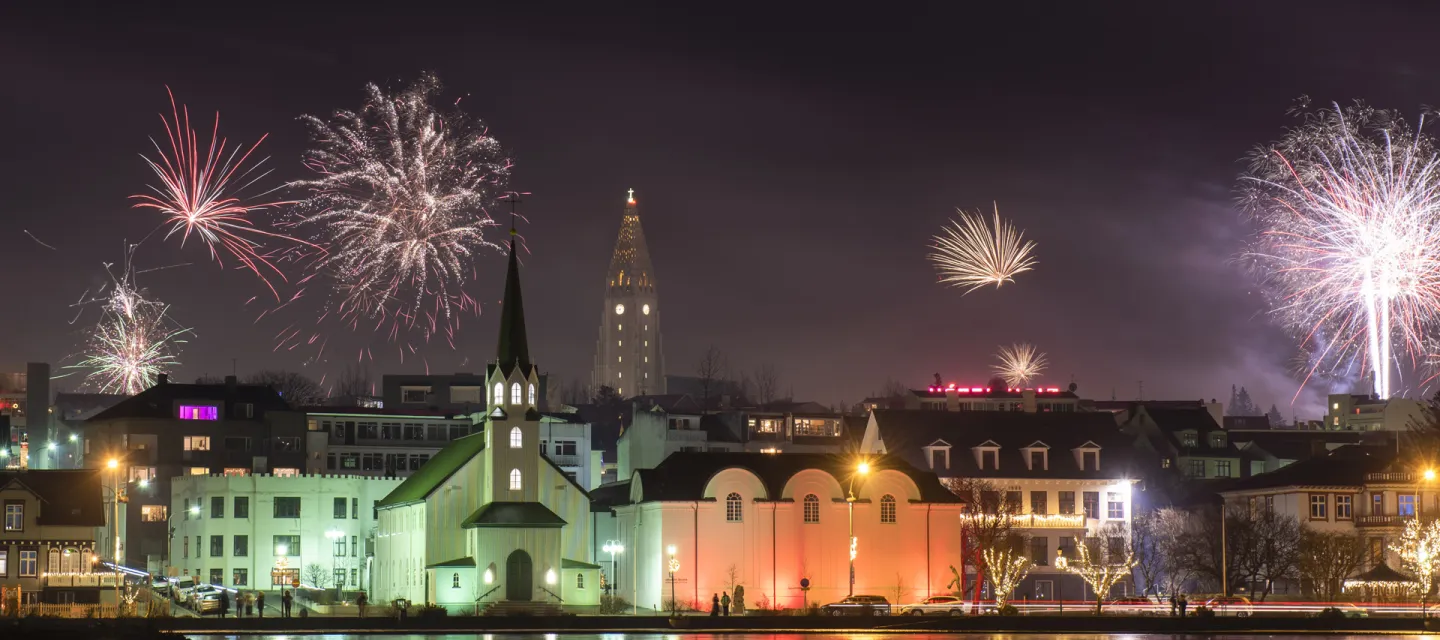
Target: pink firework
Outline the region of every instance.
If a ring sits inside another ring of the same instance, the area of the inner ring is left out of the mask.
[[[160,115],[170,145],[168,151],[152,138],[159,160],[141,156],[161,180],[160,186],[150,185],[153,194],[138,194],[130,197],[139,201],[134,207],[155,209],[169,216],[170,227],[166,239],[180,232],[182,245],[193,233],[209,247],[212,259],[223,266],[222,253],[228,253],[260,278],[279,297],[264,271],[268,271],[284,280],[284,274],[270,261],[274,254],[262,242],[268,238],[314,246],[291,237],[257,228],[248,215],[254,212],[290,203],[281,201],[247,202],[237,195],[268,174],[269,170],[255,174],[264,160],[245,166],[251,155],[266,138],[268,133],[246,150],[241,144],[227,150],[227,139],[218,136],[219,115],[217,111],[207,151],[202,154],[199,137],[191,126],[187,107],[176,105],[173,94],[167,87],[172,107],[172,119]],[[256,197],[264,198],[273,190]]]

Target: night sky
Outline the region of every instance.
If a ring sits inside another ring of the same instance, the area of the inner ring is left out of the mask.
[[[738,371],[773,362],[797,398],[854,403],[892,378],[920,388],[938,371],[950,382],[984,382],[998,345],[1031,340],[1050,355],[1046,384],[1076,383],[1087,398],[1145,398],[1229,398],[1229,384],[1246,384],[1259,404],[1288,404],[1299,383],[1286,373],[1293,343],[1266,319],[1259,293],[1233,262],[1248,229],[1231,201],[1240,159],[1252,145],[1280,136],[1294,100],[1305,93],[1320,103],[1357,98],[1412,114],[1440,100],[1432,35],[1436,9],[1377,3],[1055,3],[826,4],[824,11],[727,3],[686,11],[624,8],[621,3],[452,9],[368,12],[354,2],[329,11],[243,3],[140,11],[109,9],[33,16],[0,9],[0,213],[5,223],[0,269],[6,276],[0,370],[23,370],[24,361],[58,362],[77,351],[94,310],[70,326],[79,293],[106,280],[101,261],[119,261],[123,238],[139,239],[162,221],[158,212],[131,209],[128,198],[154,179],[138,156],[158,134],[168,84],[196,115],[221,111],[223,133],[250,142],[267,132],[273,184],[306,176],[298,161],[307,139],[297,116],[360,106],[366,81],[398,88],[424,70],[435,70],[470,114],[483,118],[518,161],[511,186],[523,191],[526,309],[533,352],[542,369],[565,379],[589,379],[601,309],[602,285],[628,187],[636,190],[658,278],[668,372],[693,375],[700,352],[714,343]],[[143,275],[142,283],[197,333],[183,353],[178,379],[274,367],[335,374],[370,341],[374,373],[480,371],[493,354],[505,259],[487,254],[469,291],[485,304],[482,317],[466,321],[456,352],[438,341],[400,364],[395,346],[369,334],[337,336],[327,362],[304,366],[301,351],[272,353],[273,335],[302,317],[260,320],[245,300],[263,292],[254,276],[210,265],[203,245],[150,240],[136,253],[139,266],[194,265]],[[957,208],[989,210],[993,203],[1038,243],[1038,267],[1014,285],[962,294],[937,284],[926,245]],[[1303,395],[1296,408],[1313,418],[1318,407]]]

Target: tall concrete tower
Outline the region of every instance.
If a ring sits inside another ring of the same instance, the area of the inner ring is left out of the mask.
[[[665,394],[664,366],[660,328],[660,314],[655,277],[643,231],[634,192],[630,190],[624,211],[620,231],[606,278],[604,303],[591,385],[595,390],[604,385],[612,387],[623,397]]]

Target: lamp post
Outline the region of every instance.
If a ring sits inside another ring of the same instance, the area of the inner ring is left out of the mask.
[[[339,554],[337,552],[336,541],[344,538],[345,533],[337,529],[333,529],[326,532],[326,537],[332,541],[332,578],[336,583],[336,603],[338,603],[341,597],[341,580],[337,571]]]
[[[72,445],[70,453],[71,458],[70,465],[73,468],[79,468],[80,466],[78,462],[79,456],[78,445],[79,439],[77,435],[71,432],[68,437],[68,441]]]
[[[1420,483],[1417,483],[1415,498],[1415,511],[1413,517],[1418,520],[1421,515],[1421,511],[1423,503]],[[1432,468],[1427,468],[1421,472],[1420,477],[1423,483],[1433,483],[1436,478],[1436,471]],[[1426,621],[1428,614],[1426,601],[1428,597],[1428,593],[1421,593],[1421,615],[1422,625]],[[1429,562],[1421,562],[1422,566],[1429,566]]]
[[[120,580],[119,564],[120,560],[119,504],[120,500],[119,485],[119,463],[117,459],[112,458],[107,461],[107,468],[113,473],[113,487],[112,491],[113,501],[113,528],[114,538],[112,564],[114,568],[116,601],[117,611],[121,605]]]
[[[615,554],[623,554],[625,549],[623,544],[618,541],[612,540],[607,540],[601,550],[610,554],[612,574],[612,583],[611,588],[618,589],[618,566],[615,560]]]
[[[1062,576],[1057,576],[1055,583],[1057,589],[1055,596],[1058,603],[1059,611],[1063,613],[1063,579],[1063,574],[1068,568],[1068,561],[1063,553],[1063,549],[1057,548],[1057,556],[1055,562],[1055,567],[1062,572]]]
[[[678,615],[678,602],[676,599],[675,574],[680,570],[680,564],[676,556],[676,546],[672,544],[667,546],[667,551],[669,555],[669,560],[668,564],[672,595],[671,607],[672,609],[672,616]]]
[[[54,440],[50,440],[47,444],[46,448],[50,455],[52,465],[51,469],[58,469],[59,467],[57,450],[58,446]]]
[[[853,520],[853,506],[856,500],[853,490],[854,481],[856,477],[868,474],[870,467],[869,463],[862,461],[857,465],[856,473],[851,476],[846,500],[847,504],[849,539],[849,572],[847,597],[854,596],[855,574],[855,561],[858,549],[858,541],[854,535]]]

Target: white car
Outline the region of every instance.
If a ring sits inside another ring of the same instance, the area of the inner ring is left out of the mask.
[[[171,585],[170,594],[173,599],[178,602],[185,602],[197,586],[192,577],[171,578]]]
[[[1134,596],[1132,597],[1120,598],[1112,600],[1104,605],[1104,610],[1112,613],[1126,615],[1153,615],[1162,611],[1161,605],[1146,597]]]
[[[955,596],[932,596],[920,602],[902,606],[900,615],[943,615],[956,616],[963,615],[966,603],[960,598]]]

